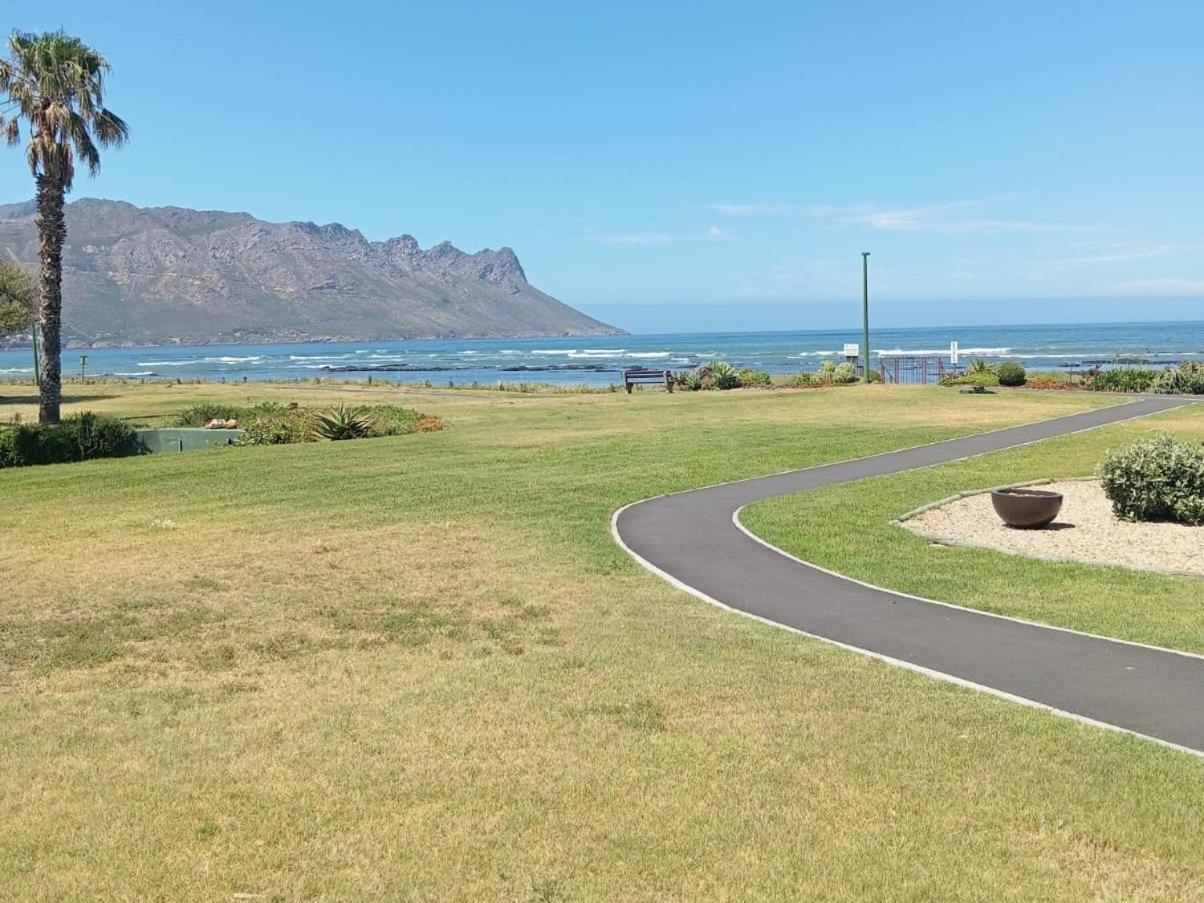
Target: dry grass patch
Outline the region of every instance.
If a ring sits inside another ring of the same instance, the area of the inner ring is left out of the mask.
[[[0,570],[0,765],[2,896],[17,899],[229,899],[238,892],[272,900],[1079,899],[1114,892],[1191,899],[1204,864],[1204,767],[1189,757],[946,685],[709,608],[637,568],[607,536],[610,512],[642,496],[946,437],[962,429],[1064,414],[1078,405],[996,396],[974,409],[950,393],[853,390],[745,393],[742,398],[458,395],[412,402],[451,421],[451,429],[428,438],[209,452],[1,473]],[[112,404],[134,412],[157,390],[181,408],[182,392],[148,387]],[[1091,868],[1075,869],[1087,849],[1112,851]]]

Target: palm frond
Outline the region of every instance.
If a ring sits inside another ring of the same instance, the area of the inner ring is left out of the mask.
[[[104,105],[104,79],[110,67],[103,56],[77,38],[61,31],[40,33],[14,32],[9,39],[9,59],[0,59],[0,93],[14,109],[0,124],[8,144],[20,143],[20,120],[28,124],[27,161],[35,177],[47,176],[59,182],[64,189],[70,189],[74,174],[74,159],[81,161],[94,176],[101,166],[99,147],[121,145],[128,139],[129,128],[123,120]]]

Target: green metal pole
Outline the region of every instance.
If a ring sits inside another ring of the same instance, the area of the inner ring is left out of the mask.
[[[863,338],[862,347],[863,383],[868,383],[870,378],[870,344],[869,321],[868,288],[868,258],[871,252],[862,252],[863,262]]]

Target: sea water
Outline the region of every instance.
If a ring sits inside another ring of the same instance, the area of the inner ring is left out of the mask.
[[[61,357],[65,376],[79,376],[82,355],[86,355],[86,375],[152,380],[199,379],[237,381],[334,379],[427,382],[437,385],[493,385],[500,381],[602,386],[617,383],[621,369],[640,366],[678,370],[717,360],[780,374],[817,369],[824,360],[841,361],[844,346],[861,342],[859,329],[842,330],[742,333],[705,333],[521,339],[390,341],[248,345],[210,345],[68,350]],[[1204,322],[1048,326],[942,327],[875,329],[871,335],[872,358],[885,354],[949,354],[950,342],[958,341],[961,359],[1016,360],[1031,369],[1065,369],[1135,362],[1156,366],[1188,360],[1204,361]],[[29,378],[34,373],[30,349],[0,350],[0,379]]]

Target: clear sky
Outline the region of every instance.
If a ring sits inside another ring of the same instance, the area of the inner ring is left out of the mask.
[[[247,212],[271,220],[339,221],[376,240],[408,231],[426,247],[445,238],[466,249],[514,246],[533,283],[564,300],[636,330],[846,325],[857,318],[861,250],[871,250],[873,296],[883,324],[1204,318],[1204,6],[1196,2],[836,2],[384,3],[63,3],[7,7],[0,26],[31,30],[65,27],[106,53],[112,64],[110,105],[132,125],[132,144],[106,156],[99,179],[79,178],[74,195]],[[31,197],[32,183],[19,151],[0,152],[0,202]]]

